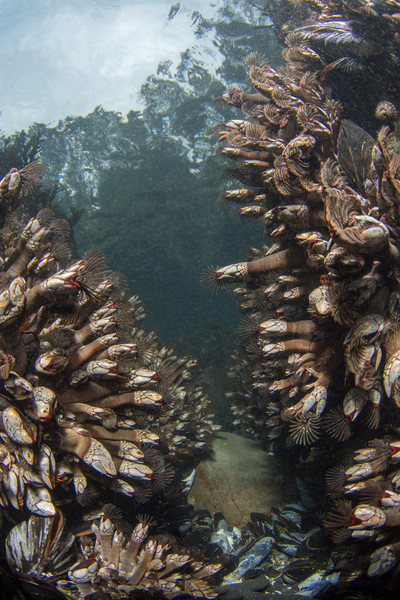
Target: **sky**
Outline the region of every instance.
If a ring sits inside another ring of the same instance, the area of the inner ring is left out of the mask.
[[[191,24],[191,13],[197,9],[205,18],[215,11],[215,3],[205,0],[185,0],[174,19],[167,19],[173,0],[0,0],[0,76],[1,80],[0,107],[0,132],[7,134],[26,128],[34,121],[53,125],[66,116],[86,115],[100,104],[106,109],[118,111],[125,114],[131,109],[141,108],[138,102],[138,90],[148,75],[155,72],[159,61],[169,59],[177,64],[181,52],[191,46],[196,40]]]

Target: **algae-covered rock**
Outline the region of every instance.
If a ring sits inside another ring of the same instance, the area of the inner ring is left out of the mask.
[[[188,501],[193,504],[196,510],[201,509],[207,509],[212,514],[219,511],[223,513],[229,525],[240,527],[246,524],[249,519],[250,512],[268,513],[271,507],[280,503],[283,499],[284,492],[283,486],[279,484],[280,476],[279,463],[275,457],[269,455],[262,448],[261,443],[229,432],[220,432],[213,442],[214,458],[201,462],[197,468],[195,480]]]

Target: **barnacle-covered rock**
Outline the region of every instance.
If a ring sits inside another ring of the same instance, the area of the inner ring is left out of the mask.
[[[369,442],[367,447],[357,449],[346,463],[334,467],[329,470],[326,477],[327,488],[331,501],[331,508],[326,514],[324,524],[331,531],[333,540],[338,544],[346,544],[349,561],[344,569],[341,556],[336,567],[341,573],[341,582],[384,576],[389,589],[398,587],[400,563],[398,527],[400,520],[400,492],[398,472],[398,465],[400,458],[400,442],[391,435],[380,439],[374,439]]]
[[[245,119],[232,119],[219,127],[219,140],[230,143],[221,152],[236,161],[233,175],[243,182],[242,169],[250,189],[227,190],[225,200],[242,206],[239,213],[264,218],[265,232],[274,242],[262,252],[257,252],[247,261],[212,270],[202,278],[206,286],[232,287],[246,315],[241,328],[247,351],[253,362],[251,370],[253,405],[265,407],[265,426],[275,438],[282,425],[276,414],[280,413],[284,430],[295,443],[305,446],[317,442],[323,431],[340,441],[350,436],[353,423],[361,414],[369,428],[377,429],[383,388],[397,402],[397,337],[392,315],[395,310],[399,240],[397,228],[397,125],[382,127],[377,142],[355,123],[341,120],[341,105],[328,97],[321,78],[294,59],[291,53],[283,52],[288,64],[285,69],[275,70],[259,55],[253,54],[246,59],[250,79],[258,92],[254,94],[229,91],[223,96],[226,102],[242,109]],[[297,36],[305,35],[305,28],[298,28],[286,40],[292,49]],[[337,377],[345,368],[347,372],[344,378]],[[343,398],[342,404],[337,403],[338,392]],[[274,427],[269,428],[269,419],[274,420]],[[386,195],[380,193],[385,182]]]
[[[319,156],[333,154],[340,117],[340,107],[327,99],[324,90],[315,77],[296,72],[290,62],[285,72],[275,71],[258,55],[250,55],[247,60],[251,80],[260,93],[251,99],[247,97],[241,106],[248,120],[229,121],[220,131],[220,140],[228,139],[231,146],[241,145],[237,169],[247,168],[248,183],[256,188],[257,199],[268,208],[263,216],[267,232],[276,241],[261,257],[257,256],[246,262],[218,269],[204,277],[206,283],[213,281],[218,285],[235,285],[246,282],[249,289],[237,288],[238,298],[246,310],[250,309],[251,316],[242,328],[249,352],[255,361],[252,371],[253,388],[281,398],[280,411],[295,441],[306,444],[317,440],[322,414],[326,406],[327,392],[332,376],[339,365],[338,346],[329,317],[330,301],[328,292],[318,286],[321,274],[325,272],[324,260],[328,247],[329,231],[326,224],[323,188],[318,168],[322,165]],[[227,191],[225,199],[245,203],[250,199],[246,190]],[[313,294],[309,316],[303,299]],[[264,151],[263,160],[253,160],[253,154]],[[223,153],[235,157],[235,153],[225,149]],[[289,204],[285,199],[289,196],[295,199]],[[261,105],[259,95],[265,98]],[[231,103],[229,93],[226,100]]]
[[[267,2],[265,9],[271,17],[280,40],[286,42],[287,48],[283,50],[284,57],[298,68],[313,71],[320,70],[320,78],[333,87],[335,97],[346,104],[346,112],[353,120],[363,118],[366,122],[361,124],[372,123],[375,106],[382,98],[382,94],[386,95],[385,100],[397,104],[400,90],[399,83],[392,75],[398,70],[400,62],[399,23],[398,3],[388,0],[365,2],[361,0],[354,0],[350,2],[334,1],[283,0],[282,2]],[[393,114],[392,108],[379,113],[383,119]]]
[[[79,527],[85,532],[72,535],[59,509],[54,516],[44,518],[33,515],[12,528],[5,541],[7,563],[15,577],[15,586],[26,594],[46,593],[45,597],[64,598],[61,592],[78,599],[97,596],[104,599],[150,597],[174,598],[180,596],[196,598],[214,598],[218,595],[209,587],[207,580],[221,568],[217,563],[205,564],[192,555],[175,547],[165,538],[158,536],[154,538],[148,535],[149,526],[154,525],[151,521],[140,517],[138,525],[134,528],[117,507],[106,504],[91,524],[84,524]]]
[[[268,9],[278,28],[286,27],[285,68],[274,69],[260,55],[252,53],[246,60],[255,93],[228,90],[222,98],[228,104],[243,111],[217,128],[223,155],[236,162],[229,174],[240,181],[239,188],[222,193],[227,204],[237,206],[240,215],[264,220],[267,243],[260,251],[251,247],[248,260],[211,270],[202,278],[207,287],[231,288],[245,316],[239,329],[249,361],[237,356],[230,372],[238,387],[227,396],[232,400],[235,426],[262,439],[270,449],[289,449],[288,456],[303,459],[292,470],[316,460],[310,446],[318,446],[324,468],[333,463],[332,450],[342,455],[346,465],[333,468],[328,474],[330,493],[338,501],[325,520],[328,528],[334,529],[334,541],[345,543],[336,568],[343,571],[348,551],[356,556],[342,580],[373,577],[394,569],[390,587],[398,589],[398,540],[397,473],[396,469],[400,397],[399,278],[400,242],[399,230],[400,170],[399,87],[389,84],[400,63],[397,4],[385,2],[296,2],[270,3]],[[354,448],[372,438],[369,448],[354,454],[354,464],[348,464]],[[379,83],[362,103],[370,78]],[[281,17],[293,6],[290,22]],[[334,86],[328,98],[326,82]],[[342,118],[350,114],[358,123]],[[341,88],[334,85],[339,73]],[[354,503],[345,498],[355,493]],[[357,74],[367,74],[362,83]],[[349,76],[353,86],[344,83]]]
[[[59,587],[77,599],[95,596],[104,599],[137,598],[142,597],[173,598],[184,596],[195,598],[214,598],[218,595],[211,589],[205,580],[219,570],[222,565],[216,564],[205,564],[189,554],[172,549],[167,539],[159,537],[153,538],[148,535],[149,523],[142,519],[130,532],[126,534],[126,523],[114,518],[112,512],[110,516],[103,514],[99,521],[93,522],[92,529],[96,539],[94,544],[89,543],[86,536],[81,543],[81,560],[68,571],[68,580],[59,581]]]
[[[152,364],[155,369],[161,368],[173,373],[168,389],[164,394],[164,404],[155,414],[147,416],[152,427],[160,436],[161,441],[165,448],[165,453],[175,461],[184,461],[189,454],[196,462],[212,452],[212,433],[219,430],[220,426],[213,422],[212,416],[208,408],[209,401],[201,386],[195,382],[190,369],[197,364],[195,360],[191,360],[184,357],[178,358],[172,350],[163,347],[153,355]]]
[[[188,382],[194,361],[174,356],[172,351],[158,347],[154,333],[146,334],[136,326],[144,317],[143,309],[136,295],[129,300],[124,297],[123,277],[108,270],[101,252],[89,251],[81,259],[71,260],[67,239],[70,228],[66,220],[56,218],[49,208],[41,209],[25,226],[12,221],[12,211],[39,182],[44,166],[39,162],[35,162],[20,170],[12,169],[0,183],[1,255],[0,288],[0,374],[1,382],[0,411],[2,478],[0,492],[1,503],[17,510],[27,509],[38,516],[49,517],[56,515],[55,499],[61,487],[83,504],[101,491],[108,489],[144,501],[170,481],[173,473],[163,458],[168,456],[179,468],[180,458],[195,461],[209,449],[214,426],[207,408],[208,401],[200,388]],[[12,238],[8,232],[9,222],[14,229]]]

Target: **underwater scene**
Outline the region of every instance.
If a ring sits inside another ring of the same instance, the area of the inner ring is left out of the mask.
[[[1,0],[0,5],[2,95],[0,113],[0,596],[12,600],[197,600],[203,598],[221,600],[383,600],[400,598],[400,4],[399,0],[191,0],[173,3],[169,0]]]

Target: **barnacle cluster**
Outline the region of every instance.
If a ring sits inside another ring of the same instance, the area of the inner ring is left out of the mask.
[[[229,143],[220,151],[237,162],[231,174],[252,187],[226,191],[223,195],[227,201],[246,204],[239,209],[240,214],[263,217],[267,234],[274,241],[262,257],[214,270],[204,276],[204,283],[233,287],[243,309],[250,314],[241,327],[244,336],[255,340],[246,346],[254,362],[252,373],[255,388],[269,394],[272,402],[280,401],[281,416],[287,422],[293,440],[303,445],[316,440],[322,427],[333,437],[342,440],[350,436],[350,424],[363,411],[371,428],[377,427],[383,381],[388,396],[396,396],[393,363],[397,348],[396,328],[398,240],[397,221],[398,168],[397,123],[380,128],[377,141],[351,121],[341,121],[341,105],[326,98],[326,92],[307,62],[289,62],[285,70],[275,70],[255,54],[248,56],[249,76],[259,93],[250,94],[231,89],[223,96],[226,102],[242,108],[247,118],[230,120],[219,128],[219,139]],[[327,396],[333,376],[344,363],[348,371],[344,380],[345,399],[339,405]]]
[[[240,214],[262,217],[274,242],[263,257],[218,269],[204,276],[205,282],[232,286],[242,305],[250,315],[243,325],[244,336],[255,338],[246,345],[254,362],[252,376],[255,388],[271,395],[269,405],[279,403],[281,415],[287,422],[295,440],[306,443],[316,439],[326,403],[328,388],[341,356],[335,324],[329,312],[326,286],[318,286],[321,275],[326,272],[325,256],[328,252],[329,232],[324,213],[325,191],[320,176],[321,157],[325,158],[326,170],[333,169],[333,155],[339,127],[341,108],[336,102],[328,100],[315,75],[307,71],[291,74],[293,65],[289,64],[285,71],[275,71],[260,56],[252,54],[247,59],[250,78],[259,93],[240,96],[238,90],[229,90],[224,97],[227,102],[240,106],[248,118],[230,120],[219,129],[219,138],[230,143],[221,152],[237,161],[232,174],[252,187],[226,191],[223,195],[227,201],[241,203]],[[311,292],[313,301],[307,306],[305,301]],[[244,282],[246,286],[234,287]]]
[[[39,160],[21,169],[13,168],[0,182],[0,411],[0,502],[14,522],[31,512],[31,518],[18,523],[8,536],[6,545],[9,566],[23,577],[33,577],[42,582],[59,577],[77,561],[77,543],[60,510],[81,515],[85,505],[109,497],[136,512],[138,503],[157,500],[160,491],[176,477],[179,482],[182,469],[192,466],[211,449],[212,432],[219,427],[213,424],[207,398],[199,385],[193,382],[190,370],[197,363],[185,357],[178,358],[171,349],[158,346],[155,332],[146,333],[137,326],[145,315],[137,295],[126,300],[123,275],[108,270],[101,252],[89,251],[80,259],[72,259],[68,244],[69,224],[48,208],[41,208],[25,225],[19,215],[25,211],[25,200],[40,183],[44,167]],[[185,595],[214,597],[203,580],[211,571],[188,556],[169,552],[167,542],[145,540],[148,527],[143,522],[135,538],[122,539],[120,531],[104,532],[110,523],[105,517],[96,530],[98,536],[96,580],[104,598],[112,598],[115,579],[121,577],[128,597],[142,588],[171,598],[185,590]],[[80,567],[70,572],[71,578],[81,591]],[[87,580],[85,590],[79,598],[93,593],[91,580]],[[121,552],[121,562],[116,557],[117,546]],[[184,573],[176,574],[184,565]]]
[[[154,449],[165,431],[165,442],[168,453],[174,455],[187,440],[186,452],[204,450],[211,438],[212,426],[200,389],[189,391],[182,384],[193,361],[178,358],[165,348],[157,349],[154,335],[132,328],[145,315],[137,297],[125,301],[120,291],[121,277],[107,270],[102,255],[96,251],[87,252],[82,259],[71,262],[65,238],[68,232],[68,222],[55,218],[50,209],[42,209],[19,231],[15,231],[14,243],[6,242],[7,216],[26,191],[25,179],[33,186],[42,168],[40,163],[33,163],[20,171],[11,172],[0,182],[3,216],[3,238],[1,316],[2,440],[3,465],[2,492],[3,503],[21,510],[24,505],[35,514],[46,516],[53,514],[52,491],[58,482],[65,486],[72,481],[77,498],[83,499],[94,482],[130,496],[146,497],[152,485],[158,487],[166,476],[163,454]],[[159,411],[160,423],[154,413],[149,418],[156,424],[150,430],[146,428],[146,410]],[[163,415],[167,402],[171,410],[181,412],[180,419]],[[20,190],[13,177],[21,179]]]
[[[166,598],[174,598],[184,595],[197,598],[215,598],[217,594],[213,592],[204,579],[216,573],[220,568],[219,564],[206,565],[188,554],[174,552],[166,538],[151,539],[148,535],[149,524],[141,520],[129,535],[124,535],[109,518],[103,515],[97,525],[93,524],[92,529],[96,537],[96,544],[89,551],[85,548],[82,561],[68,572],[69,580],[75,584],[79,591],[76,598],[83,598],[95,592],[106,598],[136,598],[139,593],[150,596],[155,592]]]
[[[98,518],[94,520],[85,535],[74,536],[67,528],[61,512],[57,511],[52,517],[41,518],[35,515],[12,528],[6,540],[6,550],[8,562],[15,572],[28,579],[41,578],[77,600],[94,596],[106,600],[125,598],[172,598],[183,596],[197,598],[212,598],[217,597],[205,580],[220,569],[220,564],[206,564],[189,554],[176,551],[165,537],[152,538],[148,533],[150,522],[140,517],[137,525],[133,528],[116,507],[106,505]],[[80,548],[77,554],[72,550],[75,543]]]
[[[373,110],[378,101],[385,99],[396,102],[400,92],[398,78],[392,75],[398,71],[400,61],[399,10],[398,1],[384,0],[380,1],[348,0],[284,0],[266,3],[265,9],[272,19],[279,39],[286,42],[287,46],[283,52],[285,57],[297,61],[302,52],[307,51],[312,61],[313,70],[319,70],[322,81],[334,87],[335,98],[346,103],[346,114],[359,122],[360,117],[373,124]]]
[[[400,494],[398,465],[400,458],[400,441],[393,434],[368,441],[368,446],[355,451],[341,464],[331,468],[326,475],[326,482],[332,506],[324,521],[326,528],[332,531],[333,542],[343,546],[344,550],[336,567],[341,572],[340,579],[342,583],[388,575],[388,589],[397,589],[400,582],[399,548],[400,544],[398,529],[400,522]]]
[[[400,177],[399,95],[398,84],[380,90],[381,97],[366,121],[360,108],[361,125],[344,118],[349,113],[345,95],[332,98],[325,83],[332,72],[347,66],[354,75],[357,61],[363,68],[368,65],[377,81],[392,77],[394,65],[399,65],[398,2],[306,2],[311,11],[307,24],[296,25],[287,37],[283,55],[287,66],[274,70],[261,55],[253,53],[245,59],[255,93],[231,88],[219,99],[243,112],[217,127],[222,154],[235,162],[229,176],[240,181],[242,187],[223,192],[223,201],[239,207],[238,214],[263,219],[268,240],[262,250],[252,249],[248,261],[212,269],[202,277],[206,286],[232,289],[245,315],[240,328],[251,367],[237,356],[231,375],[242,384],[232,395],[235,422],[275,446],[320,446],[327,464],[332,464],[332,448],[340,449],[346,464],[329,471],[330,502],[339,502],[325,521],[328,527],[341,529],[334,541],[345,541],[346,553],[351,541],[359,541],[357,577],[367,573],[370,578],[398,565],[398,493],[396,468],[400,401],[399,275],[400,243],[399,223]],[[364,484],[369,491],[368,501],[356,504]],[[348,464],[356,443],[363,448],[354,454],[355,465]],[[340,494],[354,494],[355,501],[339,499]],[[386,44],[378,41],[384,27]],[[363,129],[377,123],[375,131]]]

